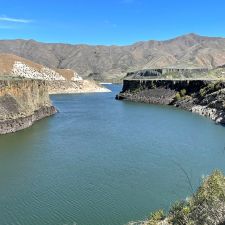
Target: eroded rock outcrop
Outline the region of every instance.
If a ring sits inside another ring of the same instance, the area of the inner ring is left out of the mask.
[[[154,79],[148,80],[126,79],[128,80],[124,80],[122,92],[115,97],[119,100],[127,100],[146,103],[159,104],[171,105],[182,108],[201,115],[206,116],[210,118],[218,123],[225,124],[225,82],[216,80],[217,81],[209,80],[158,80]]]
[[[56,109],[51,103],[48,92],[48,85],[46,81],[36,80],[15,80],[0,80],[0,134],[12,133],[26,128],[32,125],[36,121],[48,116],[50,116],[56,113]]]

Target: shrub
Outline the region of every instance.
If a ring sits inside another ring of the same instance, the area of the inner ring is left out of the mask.
[[[175,96],[175,100],[177,101],[181,99],[181,96],[179,92],[177,92]]]
[[[181,225],[186,224],[188,220],[188,216],[191,211],[191,209],[188,202],[182,201],[180,202],[178,202],[173,205],[169,213],[170,215],[170,222],[175,225]]]
[[[208,83],[207,89],[210,91],[214,91],[215,89],[215,84],[214,83],[210,83],[209,85]]]
[[[182,89],[180,92],[177,92],[174,99],[177,101],[183,99],[181,98],[185,97],[187,92],[186,89]]]
[[[215,85],[214,90],[217,91],[221,89],[221,82],[217,82]]]
[[[208,94],[209,94],[219,90],[222,88],[221,83],[222,82],[217,82],[215,83],[210,83],[205,87],[201,89],[200,89],[199,93],[201,97],[205,97],[207,93]]]
[[[182,89],[180,92],[180,96],[183,97],[185,96],[187,92],[186,89]]]
[[[195,194],[192,197],[185,201],[181,201],[174,204],[171,208],[167,217],[169,224],[178,225],[216,224],[221,223],[225,221],[225,216],[224,212],[225,206],[225,177],[222,172],[215,170],[212,175],[205,178]],[[159,210],[151,215],[148,224],[153,225],[161,224],[160,221],[164,220],[165,216],[163,210]]]
[[[196,205],[198,205],[205,201],[209,202],[213,202],[216,199],[223,201],[225,201],[225,178],[221,171],[216,170],[212,175],[204,179],[204,180],[201,186],[198,190],[196,194],[194,196],[194,201]]]
[[[205,88],[201,88],[203,89],[200,89],[199,93],[201,97],[204,97],[206,95],[206,91]]]
[[[165,215],[163,210],[161,210],[163,209],[159,210],[151,214],[149,220],[148,224],[151,225],[156,225],[157,223],[158,222],[159,222],[165,219]]]

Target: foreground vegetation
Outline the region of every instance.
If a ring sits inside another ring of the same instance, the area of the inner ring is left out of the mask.
[[[172,207],[166,216],[162,210],[160,210],[154,213],[150,216],[149,221],[145,224],[151,225],[162,224],[185,225],[183,224],[192,225],[202,225],[223,224],[225,221],[225,176],[219,171],[215,171],[212,175],[207,177],[203,180],[202,184],[194,195],[187,200],[175,203]]]
[[[198,189],[195,194],[186,200],[175,203],[171,208],[167,215],[163,210],[160,210],[151,214],[150,218],[146,221],[135,223],[131,223],[129,224],[144,225],[225,225],[225,176],[220,171],[216,171],[210,176],[204,178],[201,185]]]

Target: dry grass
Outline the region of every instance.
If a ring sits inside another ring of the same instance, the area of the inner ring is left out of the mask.
[[[70,81],[73,77],[74,75],[74,71],[70,69],[56,69],[56,73],[57,72],[65,78],[65,79]]]
[[[40,72],[43,67],[42,65],[38,64],[26,59],[19,57],[15,55],[9,54],[0,54],[0,75],[9,75],[11,74],[14,63],[17,61],[21,62],[33,68],[39,72]]]

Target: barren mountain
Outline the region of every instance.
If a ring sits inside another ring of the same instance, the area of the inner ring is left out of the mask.
[[[121,78],[128,72],[136,70],[154,68],[172,67],[181,68],[212,68],[223,65],[225,64],[225,38],[205,37],[194,34],[189,34],[166,41],[153,41],[139,42],[129,46],[98,46],[80,45],[58,44],[49,44],[37,42],[33,40],[4,40],[0,41],[0,52],[14,54],[52,68],[65,69],[71,69],[75,70],[83,77],[90,77],[101,80],[108,80]]]

